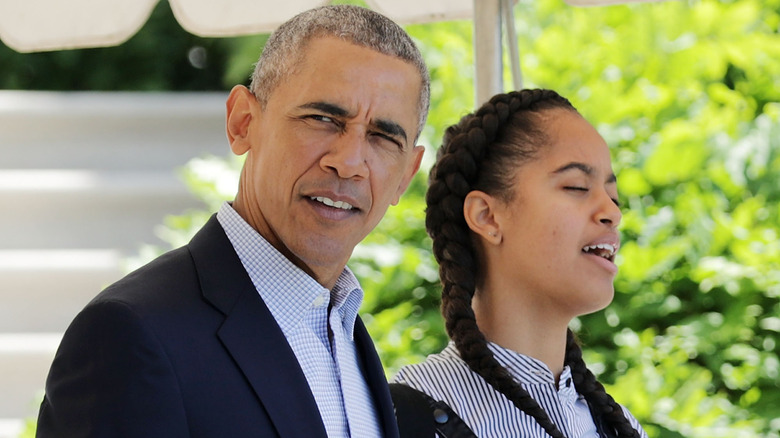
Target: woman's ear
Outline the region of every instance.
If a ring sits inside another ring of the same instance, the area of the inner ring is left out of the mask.
[[[236,85],[231,91],[226,103],[226,130],[231,149],[235,155],[241,155],[247,152],[251,148],[251,144],[249,138],[249,128],[254,116],[253,110],[253,106],[259,104],[253,94],[244,85]]]
[[[481,191],[472,191],[465,197],[463,211],[464,217],[470,229],[488,242],[494,244],[499,244],[502,239],[500,227],[496,219],[496,209],[498,206],[498,201],[493,197]]]

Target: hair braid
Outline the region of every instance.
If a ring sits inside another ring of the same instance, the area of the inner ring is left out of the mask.
[[[471,304],[476,286],[477,263],[469,229],[463,215],[464,200],[467,194],[485,184],[481,174],[487,157],[496,143],[501,143],[504,127],[511,124],[517,113],[542,109],[537,107],[571,107],[567,100],[548,90],[524,90],[495,96],[475,113],[465,116],[460,123],[449,128],[445,133],[443,144],[439,150],[437,164],[431,169],[430,186],[427,194],[426,227],[433,240],[433,252],[440,266],[440,276],[443,284],[442,309],[447,331],[464,361],[498,391],[505,395],[518,408],[534,418],[551,437],[565,438],[541,406],[516,382],[505,368],[500,365],[488,347],[484,334],[479,330]]]
[[[566,364],[572,369],[572,379],[578,392],[583,395],[593,411],[601,414],[604,426],[614,430],[616,438],[636,438],[641,437],[625,416],[622,408],[606,391],[604,387],[587,367],[582,356],[582,351],[573,332],[569,329],[567,335]]]
[[[546,134],[535,115],[544,110],[558,108],[576,111],[569,101],[550,90],[522,90],[495,96],[475,112],[462,118],[459,123],[447,129],[434,166],[431,170],[427,195],[426,228],[433,241],[433,252],[438,262],[442,284],[442,311],[447,332],[467,365],[521,410],[535,419],[551,437],[565,438],[544,410],[495,358],[478,326],[471,304],[476,288],[479,269],[475,247],[463,213],[465,197],[470,191],[479,190],[507,199],[512,197],[511,177],[516,167],[532,157],[545,144]],[[580,348],[570,330],[567,342],[566,363],[571,367],[573,380],[578,391],[585,396],[594,411],[603,418],[605,426],[615,430],[618,437],[635,437],[639,436],[625,417],[621,408],[608,394],[585,365]]]

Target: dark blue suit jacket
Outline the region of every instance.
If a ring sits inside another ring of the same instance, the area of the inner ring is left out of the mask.
[[[248,277],[216,217],[212,217],[189,244],[164,255],[104,290],[76,317],[66,332],[52,365],[46,384],[46,394],[39,413],[37,437],[135,437],[139,438],[214,437],[326,437],[325,429],[312,394],[297,360],[278,326]],[[355,340],[363,371],[379,410],[377,414],[386,437],[398,437],[390,395],[382,367],[372,342],[359,318],[355,327]]]

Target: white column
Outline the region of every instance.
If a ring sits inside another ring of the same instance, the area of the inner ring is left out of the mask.
[[[501,16],[500,0],[474,0],[474,47],[475,69],[475,106],[478,107],[494,95],[503,91],[503,80]]]

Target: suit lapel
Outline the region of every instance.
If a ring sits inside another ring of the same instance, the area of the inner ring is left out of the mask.
[[[198,273],[204,298],[227,316],[217,335],[246,378],[282,437],[327,437],[316,403],[299,364],[279,327],[255,289],[216,217],[212,217],[189,245]]]
[[[398,428],[388,384],[384,372],[383,368],[372,341],[360,317],[356,320],[354,337],[363,372],[366,378],[368,385],[373,396],[378,410],[377,414],[386,438],[397,438],[399,435]]]
[[[278,430],[281,437],[327,437],[316,403],[298,362],[280,329],[257,293],[253,289],[250,294],[244,294],[219,330],[218,335],[252,386]]]

